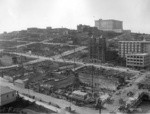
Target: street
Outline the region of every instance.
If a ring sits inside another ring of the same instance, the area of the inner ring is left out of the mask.
[[[46,60],[49,60],[59,62],[63,62],[65,61],[67,63],[74,63],[74,61],[72,60],[65,60],[60,57],[66,56],[79,51],[83,50],[87,48],[86,46],[80,46],[76,48],[75,49],[64,52],[61,54],[55,55],[51,57],[40,56],[26,53],[8,52],[10,53],[22,56],[30,57],[31,58],[35,58],[36,60],[30,61],[26,64],[30,64]],[[75,63],[83,66],[93,66],[99,68],[101,67],[102,68],[116,70],[118,70],[122,72],[128,72],[135,73],[139,73],[139,71],[129,69],[120,67],[115,67],[105,66],[101,64],[87,63],[86,64],[80,61],[75,61]],[[36,43],[50,44],[53,45],[63,45],[60,43],[48,43],[44,41],[40,41],[42,42],[31,42],[29,43],[16,46],[17,48],[28,45]],[[17,65],[11,65],[13,66],[8,66],[8,67],[17,67]],[[8,68],[7,67],[6,65],[6,67],[0,67],[0,69]]]
[[[93,66],[99,68],[101,67],[102,68],[116,70],[123,72],[140,73],[138,72],[140,71],[132,70],[130,68],[130,70],[127,68],[115,67],[105,66],[100,64],[88,63],[84,63],[80,61],[75,61],[75,63],[80,65],[87,66]],[[22,56],[24,56],[34,58],[39,60],[35,60],[34,62],[37,61],[37,62],[43,60],[41,61],[45,60],[49,60],[59,62],[64,62],[64,60],[59,58],[60,56],[61,55],[56,55],[52,57],[47,57],[35,55],[23,53],[10,52],[13,54],[16,54]],[[74,63],[74,61],[72,60],[65,60],[66,63]],[[70,55],[69,54],[71,53],[67,53],[63,55],[62,56]],[[33,62],[31,61],[27,63],[31,63],[30,62],[32,63]],[[83,49],[85,48],[81,48],[81,50]],[[78,49],[77,51],[79,51]],[[72,50],[71,51],[72,53]]]
[[[50,102],[54,103],[58,105],[63,109],[66,107],[70,106],[71,104],[71,108],[77,110],[75,111],[79,114],[99,114],[99,110],[91,109],[93,108],[84,107],[80,107],[73,104],[67,101],[60,99],[54,98],[50,96],[35,92],[31,90],[17,87],[12,84],[14,83],[11,83],[4,79],[0,77],[0,86],[7,86],[19,92],[20,93],[22,93],[30,95],[35,96],[35,98],[41,99],[41,100],[46,102]],[[102,110],[102,114],[109,114],[107,110]]]

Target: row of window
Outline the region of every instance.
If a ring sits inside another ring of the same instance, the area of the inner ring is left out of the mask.
[[[143,60],[135,59],[127,59],[127,61],[138,61],[143,62]]]
[[[142,56],[137,56],[127,55],[127,58],[145,58]]]
[[[130,65],[128,64],[133,65],[143,65],[143,63],[131,62],[127,62],[127,65]]]
[[[140,52],[142,50],[138,49],[139,50],[135,49],[122,49],[119,51],[124,52],[124,51],[133,52]]]
[[[9,98],[11,96],[7,94],[7,98]],[[13,93],[12,96],[13,97],[16,95]]]
[[[136,46],[137,47],[133,46],[135,47],[131,46],[132,47],[129,46],[125,47],[121,46],[120,49],[141,49],[141,47],[138,47]]]
[[[120,51],[131,50],[129,51],[137,50],[141,50],[141,48],[120,48]]]
[[[128,45],[126,44],[131,45],[136,45],[134,44],[139,45],[142,43],[138,42],[122,42],[119,44],[124,45]]]
[[[141,48],[141,46],[137,45],[122,45],[119,47],[126,48]]]

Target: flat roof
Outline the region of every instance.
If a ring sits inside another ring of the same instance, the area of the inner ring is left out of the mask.
[[[99,20],[94,20],[97,21],[101,20],[104,21],[115,21],[122,22],[124,21],[113,19],[97,19]]]
[[[146,43],[150,43],[150,41],[142,41],[144,40],[140,41],[136,41],[134,40],[132,41],[117,41],[120,42],[135,42]]]
[[[24,83],[23,80],[19,79],[18,79],[16,80],[15,81],[15,82],[20,83]]]
[[[8,87],[0,86],[0,95],[1,95],[8,93],[16,91]]]
[[[88,94],[84,92],[79,91],[81,90],[77,90],[72,92],[74,93],[72,94],[76,94],[84,96]]]
[[[142,56],[150,55],[147,53],[127,53],[129,54],[126,54],[126,56],[131,55],[135,56],[133,55]]]

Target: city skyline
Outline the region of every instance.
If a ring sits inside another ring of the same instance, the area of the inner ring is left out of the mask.
[[[44,0],[46,1],[38,0],[1,0],[0,3],[0,14],[1,12],[0,21],[0,33],[7,31],[7,32],[25,29],[29,27],[35,27],[44,28],[48,26],[50,26],[53,28],[62,27],[66,27],[72,29],[76,29],[77,24],[83,24],[87,25],[94,26],[94,20],[101,19],[112,19],[119,20],[123,21],[123,28],[126,29],[130,29],[134,32],[147,33],[149,33],[150,25],[148,24],[150,19],[150,15],[149,14],[150,8],[148,7],[150,3],[150,1],[149,0],[145,0],[144,2],[141,0],[117,0],[113,1],[107,0],[57,0]]]

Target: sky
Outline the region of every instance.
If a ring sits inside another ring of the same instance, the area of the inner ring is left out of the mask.
[[[146,33],[150,33],[150,0],[0,0],[0,33],[7,31],[7,32],[26,29],[29,27],[36,27],[43,28],[50,27],[55,28],[66,27],[72,29],[76,29],[77,24],[83,24],[87,25],[94,26],[94,20],[103,19],[114,19],[123,21],[123,28],[126,29],[130,29],[134,32]]]

